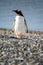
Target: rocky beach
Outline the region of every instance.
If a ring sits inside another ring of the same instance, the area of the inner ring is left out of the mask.
[[[14,34],[12,34],[13,31],[11,32],[11,30],[10,30],[10,34],[9,33],[5,34],[6,33],[6,31],[8,32],[8,30],[5,29],[2,29],[0,30],[0,65],[43,65],[43,33],[40,32],[33,32],[31,31],[27,34],[27,38],[17,38],[14,36]],[[5,30],[6,30],[6,31]],[[4,31],[4,32],[3,31]],[[4,34],[3,33],[4,33]]]

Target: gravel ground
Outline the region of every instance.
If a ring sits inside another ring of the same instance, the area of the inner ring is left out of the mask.
[[[32,36],[25,39],[20,39],[7,35],[3,36],[5,35],[0,35],[0,65],[43,65],[43,40],[42,37],[41,39],[39,35],[39,37],[35,36],[34,37]],[[31,39],[28,38],[33,38]]]

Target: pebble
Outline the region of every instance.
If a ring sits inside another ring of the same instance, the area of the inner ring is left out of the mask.
[[[0,65],[43,65],[43,40],[40,39],[40,36],[38,39],[36,35],[35,39],[36,41],[28,40],[22,40],[24,39],[20,40],[11,38],[8,38],[8,36],[5,37],[0,35],[1,36],[0,39]],[[34,38],[34,37],[33,36],[33,38]],[[38,40],[36,40],[36,39],[37,39]]]

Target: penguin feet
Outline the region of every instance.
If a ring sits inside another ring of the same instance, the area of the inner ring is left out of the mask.
[[[22,38],[26,36],[23,34],[16,34],[17,39],[18,38]]]

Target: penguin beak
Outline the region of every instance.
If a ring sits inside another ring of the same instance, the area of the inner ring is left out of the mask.
[[[12,10],[14,12],[17,10]]]
[[[13,12],[17,12],[19,10],[12,10]]]

